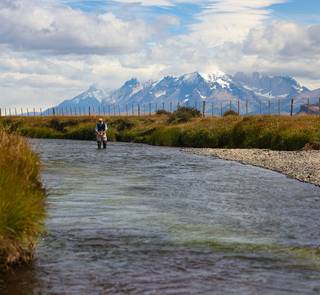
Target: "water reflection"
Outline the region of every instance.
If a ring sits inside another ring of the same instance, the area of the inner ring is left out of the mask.
[[[130,144],[110,144],[107,152],[95,151],[93,143],[50,140],[38,140],[31,142],[40,153],[44,163],[43,180],[50,193],[48,201],[49,213],[47,223],[48,233],[43,237],[34,265],[0,279],[1,294],[250,294],[317,294],[320,289],[320,254],[318,250],[320,242],[320,220],[318,216],[320,205],[320,189],[314,186],[297,182],[277,173],[221,160],[186,154],[175,149],[153,147]]]

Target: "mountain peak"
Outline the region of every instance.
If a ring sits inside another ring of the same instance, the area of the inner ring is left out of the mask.
[[[200,72],[194,72],[186,74],[185,74],[180,77],[181,80],[189,82],[195,82],[199,80],[199,79],[203,79],[203,77],[198,73]]]
[[[140,83],[138,79],[134,77],[132,78],[127,81],[126,81],[124,85],[126,86],[130,86],[130,85],[134,86]]]
[[[95,84],[91,84],[89,88],[88,87],[88,91],[94,91],[98,90],[97,85]]]

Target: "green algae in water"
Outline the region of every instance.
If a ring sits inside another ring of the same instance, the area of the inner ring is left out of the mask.
[[[203,246],[207,246],[215,252],[223,253],[227,255],[250,255],[255,254],[261,256],[268,256],[269,258],[278,259],[290,258],[299,259],[301,263],[305,262],[309,265],[320,269],[320,247],[296,246],[297,247],[292,246],[277,244],[258,244],[250,243],[228,242],[216,240],[194,240],[186,243],[187,247]]]

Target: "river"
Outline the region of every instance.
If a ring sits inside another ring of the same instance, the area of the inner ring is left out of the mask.
[[[109,143],[107,151],[96,151],[94,142],[57,140],[31,140],[32,147],[40,154],[43,164],[43,182],[48,192],[48,215],[46,223],[47,232],[41,239],[33,265],[22,268],[0,278],[0,294],[6,295],[57,294],[320,294],[320,188],[309,184],[301,183],[278,173],[254,167],[207,157],[191,155],[177,149],[125,143]]]

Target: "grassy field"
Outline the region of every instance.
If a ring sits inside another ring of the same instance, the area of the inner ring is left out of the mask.
[[[13,134],[9,134],[0,128],[0,271],[6,270],[9,266],[22,263],[29,262],[32,258],[34,248],[37,242],[38,236],[43,228],[43,223],[45,215],[45,207],[44,200],[45,194],[39,181],[39,162],[37,157],[29,148],[25,140],[21,137]]]
[[[320,142],[320,116],[250,116],[246,117],[232,116],[202,118],[163,113],[158,115],[135,117],[113,117],[105,118],[109,125],[110,130],[108,134],[109,140],[118,141],[146,143],[154,145],[184,147],[240,148],[264,148],[276,150],[300,150],[308,143]],[[5,119],[1,118],[0,123],[13,131],[17,131],[27,137],[95,140],[94,132],[96,117],[13,117]]]

